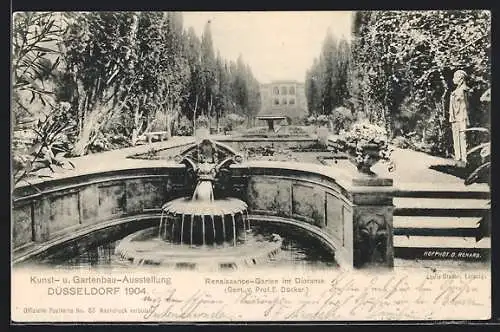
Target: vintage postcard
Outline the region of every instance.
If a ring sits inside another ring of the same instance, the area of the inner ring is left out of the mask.
[[[491,12],[482,10],[430,10],[420,11],[216,12],[14,12],[12,18],[12,91],[11,309],[11,323],[110,322],[134,323],[295,321],[486,320],[491,318],[490,151]]]

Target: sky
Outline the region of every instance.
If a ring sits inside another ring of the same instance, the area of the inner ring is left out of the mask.
[[[186,29],[192,26],[200,38],[207,21],[211,21],[212,36],[215,50],[219,50],[222,57],[229,60],[236,60],[241,53],[245,62],[251,66],[254,75],[260,83],[267,83],[273,80],[291,79],[304,82],[306,70],[310,68],[315,57],[319,56],[328,28],[336,38],[350,38],[352,12],[342,11],[286,12],[267,12],[183,12],[184,24]]]

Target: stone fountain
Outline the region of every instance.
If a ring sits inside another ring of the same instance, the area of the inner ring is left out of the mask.
[[[187,164],[188,168],[196,174],[197,184],[192,197],[184,197],[166,203],[162,208],[162,215],[159,230],[159,238],[177,243],[193,245],[213,245],[229,243],[236,247],[238,239],[242,235],[244,240],[247,233],[251,229],[247,210],[247,204],[239,199],[228,197],[219,197],[215,199],[213,189],[216,178],[224,168],[227,173],[227,167],[232,163],[241,162],[241,156],[233,152],[229,148],[207,139],[193,149],[184,152],[181,161]]]
[[[167,265],[195,269],[201,266],[209,266],[213,268],[235,268],[261,263],[271,259],[281,251],[282,239],[274,233],[271,239],[265,239],[261,236],[253,234],[249,217],[247,203],[239,199],[225,196],[230,171],[229,165],[242,162],[243,157],[227,146],[209,139],[204,140],[190,147],[175,158],[177,162],[185,164],[187,168],[187,174],[194,176],[196,185],[192,195],[175,199],[164,204],[161,208],[161,216],[158,227],[150,228],[136,232],[121,240],[116,249],[116,253],[123,258],[137,264]]]
[[[263,120],[267,122],[268,126],[268,133],[272,133],[271,134],[276,132],[275,126],[275,122],[278,122],[286,119],[286,117],[285,116],[271,115],[264,115],[260,116],[255,117],[259,120]]]

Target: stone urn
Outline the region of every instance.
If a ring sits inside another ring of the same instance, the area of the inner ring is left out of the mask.
[[[329,131],[327,126],[321,126],[317,128],[317,135],[319,144],[323,146],[327,146],[328,144]]]
[[[371,171],[371,167],[373,166],[381,160],[380,153],[380,147],[376,144],[366,144],[359,148],[360,154],[357,153],[356,149],[351,149],[348,153],[348,157],[350,161],[354,164],[359,172],[364,175],[371,176],[375,176],[375,172]]]

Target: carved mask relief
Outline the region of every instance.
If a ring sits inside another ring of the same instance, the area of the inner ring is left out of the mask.
[[[367,263],[382,263],[385,261],[386,255],[388,233],[387,226],[384,215],[380,214],[370,214],[367,213],[359,215],[356,222],[355,241],[355,248],[354,252],[356,265],[359,267]]]

